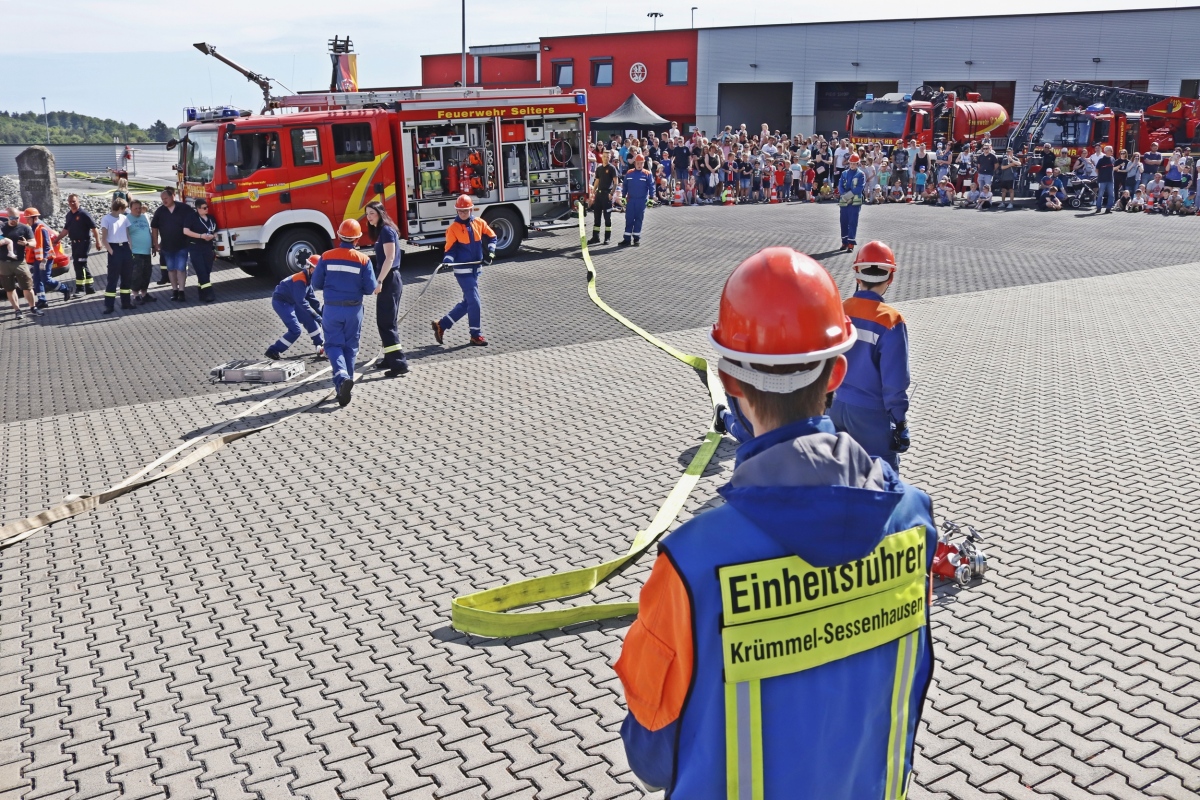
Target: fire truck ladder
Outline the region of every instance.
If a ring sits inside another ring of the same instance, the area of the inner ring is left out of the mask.
[[[1098,103],[1115,111],[1139,111],[1168,98],[1168,96],[1128,89],[1091,84],[1075,81],[1045,81],[1034,89],[1038,96],[1010,138],[1008,144],[1017,154],[1023,154],[1023,163],[1019,178],[1022,195],[1027,187],[1030,157],[1029,148],[1037,145],[1051,116],[1064,104],[1085,107]]]

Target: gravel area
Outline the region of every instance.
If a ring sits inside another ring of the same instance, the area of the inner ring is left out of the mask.
[[[94,195],[87,192],[77,191],[80,197],[81,205],[97,222],[110,210],[111,194]],[[18,180],[11,176],[0,176],[0,209],[11,207],[23,208],[21,199]],[[71,192],[61,191],[61,209],[58,214],[46,218],[46,222],[56,231],[61,230],[67,208],[66,199]],[[138,196],[146,208],[146,213],[152,214],[161,203],[156,196]]]

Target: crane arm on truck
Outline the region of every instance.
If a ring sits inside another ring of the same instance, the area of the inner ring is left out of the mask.
[[[275,105],[271,93],[272,79],[243,67],[232,60],[219,53],[214,46],[200,41],[192,46],[204,54],[215,58],[235,70],[249,81],[258,85],[263,94],[264,107],[262,113],[266,112]]]

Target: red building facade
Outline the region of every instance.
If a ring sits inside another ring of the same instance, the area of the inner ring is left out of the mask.
[[[696,120],[697,33],[696,29],[543,38],[537,44],[503,45],[470,48],[467,60],[467,84],[487,88],[520,88],[559,85],[566,91],[581,89],[588,91],[589,117],[596,118],[609,114],[633,93],[660,115],[679,124],[684,130]],[[452,86],[462,78],[461,54],[422,55],[422,85],[427,87]]]

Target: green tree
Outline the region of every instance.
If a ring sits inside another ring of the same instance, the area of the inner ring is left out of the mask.
[[[147,133],[151,141],[158,142],[166,142],[171,138],[172,130],[161,120],[156,120],[156,122],[147,129]]]
[[[49,126],[49,139],[51,144],[84,143],[111,143],[116,139],[122,142],[147,142],[152,140],[148,132],[133,124],[126,123],[63,111],[53,111],[46,115],[32,111],[21,113],[0,111],[0,144],[44,144],[47,140],[47,122]]]

